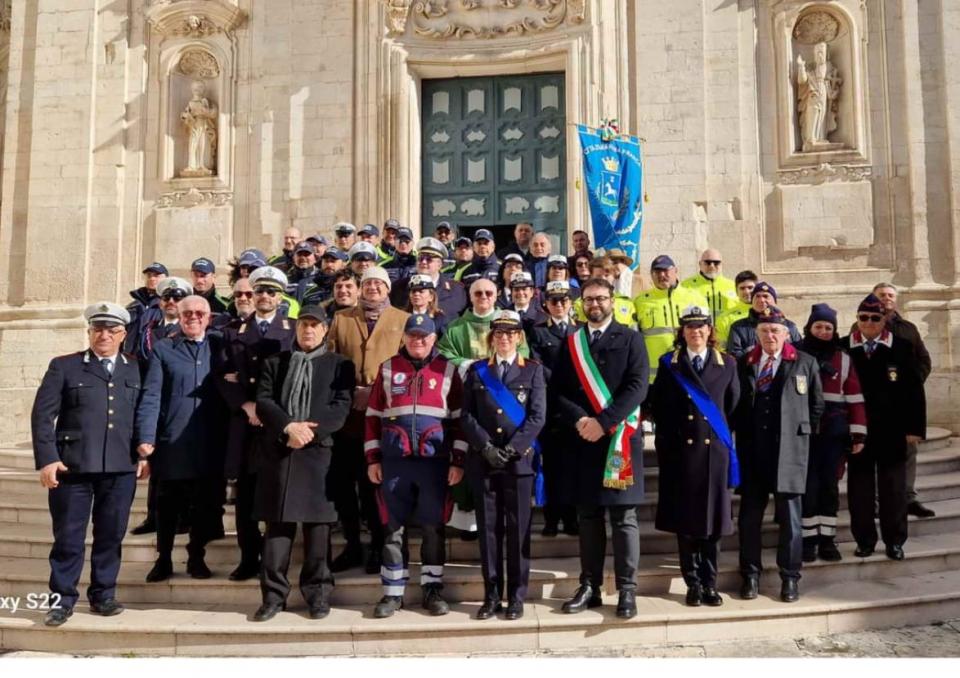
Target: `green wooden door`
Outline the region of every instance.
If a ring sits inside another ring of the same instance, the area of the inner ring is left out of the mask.
[[[520,221],[532,222],[536,230],[554,234],[561,249],[566,244],[564,74],[546,74],[478,78],[464,78],[423,81],[422,102],[422,225],[424,234],[432,233],[438,221],[449,221],[467,234],[482,226],[504,232]]]

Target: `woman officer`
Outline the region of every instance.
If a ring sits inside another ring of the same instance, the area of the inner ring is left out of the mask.
[[[520,316],[515,311],[501,310],[495,314],[487,339],[492,358],[475,362],[470,368],[465,381],[461,425],[471,450],[467,462],[467,475],[474,494],[485,591],[485,599],[477,614],[477,619],[487,619],[502,609],[501,597],[504,592],[504,581],[502,556],[505,536],[507,561],[506,591],[508,602],[505,619],[518,619],[523,616],[523,602],[527,591],[530,565],[531,500],[535,479],[536,438],[546,422],[547,399],[543,367],[538,362],[524,359],[517,351],[524,338]]]

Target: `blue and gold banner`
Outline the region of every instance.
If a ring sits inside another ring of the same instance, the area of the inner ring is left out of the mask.
[[[635,269],[639,260],[639,245],[642,227],[644,202],[642,158],[640,140],[636,137],[611,133],[609,125],[599,129],[577,124],[584,160],[584,176],[590,207],[595,245],[606,250],[618,248],[633,260]]]

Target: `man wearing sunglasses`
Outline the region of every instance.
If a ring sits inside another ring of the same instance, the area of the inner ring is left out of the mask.
[[[866,443],[861,452],[850,456],[848,466],[848,501],[851,518],[851,530],[857,544],[856,557],[866,557],[873,554],[878,537],[875,524],[875,502],[879,502],[880,537],[884,543],[887,557],[897,561],[904,558],[903,545],[908,535],[908,507],[906,473],[907,448],[923,439],[926,431],[926,409],[921,366],[910,343],[894,335],[886,325],[887,320],[884,305],[872,292],[858,305],[857,328],[843,340],[859,377],[866,408],[868,427]]]
[[[716,321],[722,313],[736,306],[738,299],[735,282],[721,274],[722,260],[719,250],[711,248],[704,251],[699,260],[699,272],[681,282],[681,286],[698,292],[707,302],[711,317]]]
[[[416,273],[430,276],[437,292],[438,304],[449,322],[458,317],[467,305],[467,298],[463,285],[441,272],[447,251],[442,242],[430,236],[419,240],[416,248],[418,252]],[[391,303],[398,308],[406,308],[409,298],[409,278],[400,280],[391,290]]]
[[[259,460],[272,442],[264,439],[262,424],[256,414],[256,391],[261,368],[269,357],[291,349],[295,336],[294,323],[279,312],[282,292],[288,287],[288,278],[276,267],[267,266],[256,269],[248,279],[251,287],[254,312],[236,327],[224,329],[224,343],[226,355],[225,374],[216,382],[231,412],[224,470],[224,478],[236,481],[236,525],[240,562],[228,577],[233,581],[243,581],[259,575],[262,538],[258,523],[252,516]]]

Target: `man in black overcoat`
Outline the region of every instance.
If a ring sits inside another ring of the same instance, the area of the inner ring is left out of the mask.
[[[649,380],[649,364],[643,340],[637,332],[621,325],[613,319],[613,285],[604,279],[590,279],[584,284],[582,298],[587,322],[580,330],[589,342],[589,353],[611,396],[610,402],[597,414],[581,381],[569,343],[564,347],[550,381],[550,390],[556,394],[558,413],[567,426],[566,435],[580,439],[574,462],[576,485],[572,499],[576,503],[580,530],[580,586],[572,599],[563,604],[564,612],[574,613],[602,605],[603,568],[606,550],[605,514],[609,511],[613,542],[615,578],[619,596],[617,615],[623,619],[636,616],[635,591],[640,548],[639,541],[638,508],[644,492],[642,462],[643,435],[638,418],[638,409],[646,394]],[[632,480],[620,475],[620,488],[604,485],[612,434],[632,416],[637,414],[636,427],[629,439]]]

